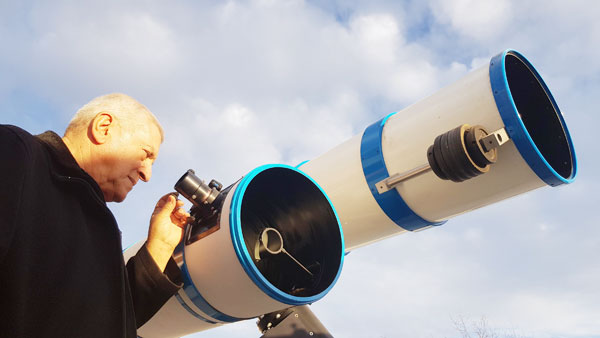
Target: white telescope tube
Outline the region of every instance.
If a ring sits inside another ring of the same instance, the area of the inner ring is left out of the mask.
[[[396,113],[391,114],[370,126],[365,131],[317,158],[302,165],[302,169],[321,185],[337,210],[342,224],[347,251],[406,231],[416,231],[442,224],[449,218],[546,185],[555,186],[571,182],[576,176],[577,168],[574,148],[564,119],[550,92],[533,66],[520,54],[513,50],[507,50],[491,59],[490,63],[427,98]],[[460,183],[441,179],[434,172],[423,170],[423,165],[428,163],[427,150],[437,136],[463,124],[480,125],[491,132],[504,129],[511,140],[497,149],[497,161],[488,172]],[[393,175],[412,171],[421,173],[403,181],[387,192],[378,193],[375,184]]]
[[[222,191],[223,200],[219,199],[218,230],[198,235],[199,240],[183,242],[175,253],[181,264],[185,281],[184,288],[138,331],[141,337],[177,337],[243,319],[254,317],[291,306],[312,303],[325,295],[337,281],[342,265],[344,252],[407,231],[416,231],[442,224],[451,217],[546,185],[555,186],[572,182],[577,172],[575,152],[566,124],[550,92],[533,66],[519,52],[508,50],[492,58],[488,66],[480,68],[431,96],[397,113],[393,113],[367,127],[365,131],[317,158],[302,165],[301,169],[280,165],[258,167],[240,181]],[[458,183],[440,178],[434,171],[428,169],[428,150],[438,136],[465,124],[481,126],[490,132],[496,131],[511,140],[498,140],[497,159],[485,173]],[[308,292],[293,284],[303,278],[317,282]],[[376,185],[391,178],[391,189],[379,192]],[[326,258],[319,267],[312,263],[317,256]],[[277,262],[286,262],[293,268],[281,268]],[[131,255],[137,249],[131,248],[124,255]]]

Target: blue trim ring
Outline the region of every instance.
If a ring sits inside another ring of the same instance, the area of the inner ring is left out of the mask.
[[[291,166],[280,164],[270,164],[261,166],[253,170],[241,179],[233,194],[231,202],[229,219],[230,225],[230,231],[235,252],[240,263],[251,280],[266,294],[273,299],[279,302],[290,305],[303,305],[312,303],[324,297],[331,289],[335,284],[340,276],[343,264],[345,247],[343,233],[340,221],[337,213],[331,201],[325,192],[318,183],[305,173],[298,169]],[[245,245],[242,230],[241,214],[243,199],[246,190],[253,179],[259,174],[271,168],[285,168],[299,173],[307,178],[323,193],[333,210],[340,233],[341,247],[339,268],[335,277],[331,284],[323,291],[313,296],[307,297],[299,297],[288,294],[280,290],[266,279],[261,273],[255,265]]]
[[[490,82],[494,98],[501,117],[505,125],[506,130],[522,157],[539,178],[547,184],[551,186],[555,186],[567,183],[571,183],[575,178],[577,173],[577,161],[571,137],[563,117],[551,93],[542,78],[529,61],[521,54],[514,50],[509,49],[497,55],[491,59],[489,69]],[[566,178],[557,173],[544,157],[534,142],[523,122],[518,111],[509,87],[505,61],[508,54],[514,56],[524,63],[534,76],[542,87],[550,101],[558,117],[567,141],[573,165],[571,175]]]
[[[201,315],[191,308],[183,299],[179,293],[176,293],[175,296],[176,299],[183,308],[190,314],[194,317],[200,320],[210,324],[218,324],[218,322],[215,322],[205,318],[205,317]]]
[[[382,151],[382,139],[383,129],[387,120],[397,112],[393,112],[380,120],[367,127],[362,136],[360,149],[362,166],[367,184],[374,198],[383,212],[396,224],[402,228],[411,231],[417,231],[432,226],[443,225],[446,221],[435,223],[424,219],[415,213],[406,203],[396,189],[392,189],[380,195],[375,185],[380,181],[389,177],[389,173],[386,166]]]

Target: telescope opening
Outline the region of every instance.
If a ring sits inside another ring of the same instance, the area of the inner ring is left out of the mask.
[[[281,291],[289,295],[299,297],[310,297],[318,295],[329,288],[335,281],[342,262],[342,238],[338,221],[330,202],[321,190],[308,178],[296,171],[281,167],[273,167],[261,172],[252,179],[245,190],[241,205],[241,227],[245,246],[255,266],[266,280]]]
[[[505,63],[506,76],[512,97],[521,119],[531,138],[543,157],[556,172],[565,179],[569,179],[573,175],[574,165],[573,156],[565,126],[558,109],[546,87],[538,76],[519,55],[510,52],[506,54]]]

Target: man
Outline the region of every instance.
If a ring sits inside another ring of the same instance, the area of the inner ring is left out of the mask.
[[[181,209],[183,203],[170,194],[163,196],[158,202],[151,217],[148,238],[145,244],[126,266],[123,260],[120,233],[116,222],[105,202],[122,202],[138,181],[150,181],[151,168],[163,139],[163,131],[155,117],[147,108],[132,98],[122,94],[111,94],[94,99],[79,110],[67,128],[63,138],[52,132],[34,136],[17,127],[0,124],[0,337],[136,337],[136,328],[142,325],[181,287],[179,269],[170,258],[182,235],[182,229],[189,215]]]

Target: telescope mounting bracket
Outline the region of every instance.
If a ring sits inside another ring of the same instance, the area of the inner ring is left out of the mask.
[[[257,325],[262,334],[261,338],[334,338],[311,310],[308,305],[301,305],[263,315],[258,318]]]

